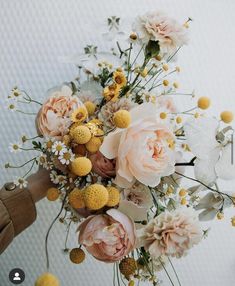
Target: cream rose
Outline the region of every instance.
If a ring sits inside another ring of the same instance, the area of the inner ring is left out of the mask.
[[[67,86],[63,86],[60,90],[52,92],[46,102],[42,106],[37,116],[36,121],[36,126],[39,134],[44,136],[53,137],[60,141],[62,136],[68,133],[68,129],[71,124],[71,120],[70,117],[73,111],[84,105],[82,103],[76,96],[72,96],[72,90]]]
[[[175,151],[169,148],[169,141],[174,140],[174,135],[170,128],[169,124],[160,119],[157,113],[155,104],[149,103],[145,103],[134,108],[130,111],[132,120],[130,127],[126,129],[118,129],[106,136],[100,150],[103,155],[109,159],[113,159],[116,158],[116,177],[115,182],[119,187],[127,188],[133,185],[136,180],[148,186],[155,187],[160,183],[161,177],[173,174],[175,169]]]

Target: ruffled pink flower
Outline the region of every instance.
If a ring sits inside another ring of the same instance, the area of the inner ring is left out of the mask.
[[[97,174],[104,178],[110,178],[114,177],[116,173],[115,168],[116,164],[115,160],[112,159],[110,160],[104,156],[101,152],[98,151],[97,153],[90,155],[90,157],[89,157],[92,163],[92,170]]]
[[[171,256],[176,257],[180,257],[186,254],[186,252],[196,244],[198,244],[202,238],[202,230],[200,226],[199,221],[194,210],[185,208],[185,209],[176,210],[172,212],[165,211],[155,218],[150,221],[147,226],[140,230],[139,240],[139,244],[144,246],[147,251],[149,251],[152,257],[157,258],[163,255]]]
[[[88,252],[92,255],[97,259],[104,262],[110,263],[118,261],[128,254],[134,249],[136,241],[135,229],[134,224],[132,220],[122,213],[115,209],[111,209],[107,211],[107,214],[92,216],[88,217],[79,227],[79,243],[85,246]]]
[[[130,126],[126,129],[118,129],[115,131],[108,134],[105,138],[100,150],[104,156],[110,159],[116,158],[117,162],[116,167],[116,177],[115,182],[119,187],[127,188],[133,185],[136,180],[147,186],[155,187],[159,184],[162,177],[173,174],[175,170],[175,152],[169,146],[169,142],[175,139],[169,123],[162,121],[157,113],[155,104],[149,103],[144,103],[135,108],[130,111],[132,122]]]
[[[53,92],[46,102],[43,105],[39,111],[36,120],[36,126],[39,134],[44,136],[53,137],[60,141],[62,136],[66,135],[68,133],[68,129],[71,124],[71,120],[70,117],[73,111],[84,105],[82,103],[76,96],[72,96],[72,92],[70,88],[65,86],[60,90],[62,91],[57,91]]]

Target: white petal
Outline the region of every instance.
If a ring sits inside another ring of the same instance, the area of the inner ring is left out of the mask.
[[[134,203],[127,200],[122,200],[119,205],[119,206],[118,210],[125,214],[131,218],[135,221],[142,221],[147,219],[147,208],[141,207],[138,206],[134,204]]]
[[[235,157],[235,144],[228,144],[228,145],[224,147],[222,151],[222,155],[217,163],[215,167],[215,171],[216,171],[218,177],[224,180],[230,180],[235,179],[235,158],[233,158],[231,157],[233,156]],[[233,149],[232,151],[232,147],[233,145]]]
[[[184,126],[185,135],[186,133],[187,142],[193,154],[197,157],[201,159],[207,159],[209,154],[215,147],[219,145],[217,141],[216,140],[216,135],[218,126],[218,122],[216,119],[212,118],[206,118],[202,117],[197,119],[195,119],[195,118],[188,120]]]

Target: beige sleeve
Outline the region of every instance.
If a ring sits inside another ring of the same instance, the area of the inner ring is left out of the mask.
[[[35,221],[36,217],[36,211],[35,204],[32,199],[31,195],[29,191],[24,189],[24,190],[16,188],[16,189],[12,191],[8,191],[3,188],[0,192],[0,255],[4,251],[14,238],[16,236],[29,226]]]

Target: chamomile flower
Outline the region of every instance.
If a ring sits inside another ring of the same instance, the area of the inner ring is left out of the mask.
[[[38,164],[40,165],[44,168],[46,168],[48,163],[46,154],[42,153],[41,153],[37,159]]]
[[[15,112],[17,109],[17,104],[15,102],[9,101],[8,101],[6,105],[6,108],[12,112]]]
[[[26,188],[28,184],[28,183],[25,179],[21,177],[17,177],[14,181],[14,184],[20,188],[23,189],[21,188]]]
[[[47,151],[51,151],[52,149],[52,147],[55,141],[53,138],[47,137],[49,138],[46,138],[43,144],[43,148],[47,150]]]
[[[22,94],[20,90],[16,87],[15,86],[12,90],[10,95],[9,98],[18,100],[22,98]]]
[[[53,169],[50,173],[50,178],[52,182],[52,183],[57,184],[58,184],[58,180],[57,179],[58,175],[56,171],[54,170]]]
[[[71,150],[68,150],[66,151],[62,154],[59,156],[59,159],[62,164],[64,164],[69,165],[71,161],[73,161],[75,156],[72,152]]]
[[[61,155],[66,152],[67,149],[65,144],[63,142],[57,141],[52,145],[52,152],[56,155]]]
[[[9,147],[10,151],[10,152],[15,153],[23,151],[21,150],[22,146],[21,143],[11,143]]]
[[[67,182],[67,177],[63,175],[58,175],[57,178],[58,184],[63,185],[65,185]]]

